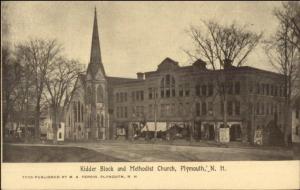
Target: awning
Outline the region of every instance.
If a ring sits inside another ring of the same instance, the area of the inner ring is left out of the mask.
[[[156,131],[166,131],[167,129],[167,123],[165,122],[157,122],[156,125]],[[141,131],[144,132],[142,131],[147,131],[147,126],[148,128],[148,130],[151,131],[155,131],[155,122],[147,122],[145,126],[143,127]]]

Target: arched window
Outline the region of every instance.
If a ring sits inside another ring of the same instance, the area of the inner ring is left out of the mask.
[[[92,96],[92,92],[91,87],[87,87],[87,89],[86,100],[87,104],[91,104]]]
[[[166,97],[168,98],[172,96],[173,97],[175,97],[175,81],[174,77],[168,74],[166,76],[162,78],[160,87],[161,89],[161,97],[164,98],[162,97]]]
[[[103,89],[101,85],[99,85],[97,89],[97,103],[102,103],[103,101]]]

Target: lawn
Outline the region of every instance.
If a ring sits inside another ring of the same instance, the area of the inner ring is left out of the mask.
[[[61,162],[110,162],[127,161],[123,160],[88,149],[76,147],[70,147],[48,146],[27,146],[17,145],[3,144],[3,162]]]

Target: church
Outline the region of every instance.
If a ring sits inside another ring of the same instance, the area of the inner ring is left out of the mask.
[[[108,97],[112,97],[112,87],[116,84],[121,84],[128,81],[135,81],[135,79],[131,79],[112,77],[106,75],[101,56],[101,52],[98,28],[97,16],[97,12],[95,7],[91,47],[90,60],[86,73],[87,74],[79,74],[75,84],[69,106],[65,114],[65,123],[66,125],[65,138],[72,140],[85,140],[89,139],[96,140],[98,139],[103,140],[107,139],[112,136],[113,130],[108,126],[111,126],[112,110],[110,107],[112,106],[112,100]]]
[[[159,138],[183,138],[190,136],[197,140],[203,140],[220,141],[221,133],[227,130],[225,141],[234,141],[267,144],[270,138],[274,138],[273,130],[279,134],[283,132],[283,123],[284,89],[283,76],[276,73],[247,66],[235,67],[230,63],[226,64],[223,70],[212,70],[206,67],[206,62],[199,59],[187,66],[180,66],[178,62],[170,58],[164,58],[155,71],[139,72],[135,79],[114,77],[107,76],[102,60],[96,10],[95,11],[92,36],[90,59],[86,73],[78,76],[72,95],[70,103],[65,114],[65,138],[71,140],[100,140],[115,139],[119,136],[125,136],[128,140],[135,136],[142,136],[142,132],[146,130],[152,134],[157,130]],[[226,77],[228,89],[226,107],[219,93],[217,77],[221,74]],[[227,127],[223,124],[226,113]]]

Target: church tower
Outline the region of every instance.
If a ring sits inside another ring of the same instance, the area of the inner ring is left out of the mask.
[[[86,124],[88,131],[88,139],[92,139],[97,140],[95,139],[103,140],[109,137],[108,120],[108,93],[106,76],[101,56],[100,43],[99,38],[97,18],[97,12],[95,7],[93,28],[91,49],[90,60],[87,71],[86,80],[85,98],[86,100]]]

